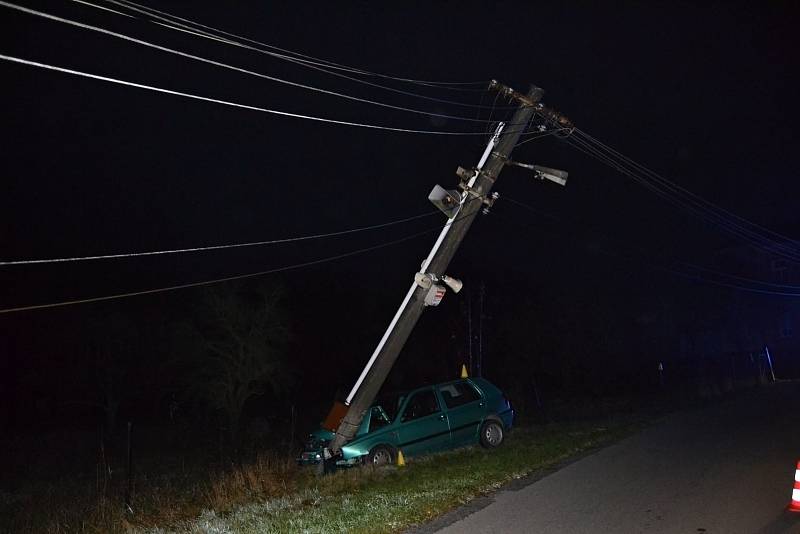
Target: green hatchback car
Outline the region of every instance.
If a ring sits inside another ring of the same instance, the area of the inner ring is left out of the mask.
[[[378,465],[394,463],[399,450],[407,457],[446,450],[478,443],[487,448],[498,447],[503,441],[506,433],[514,424],[514,411],[510,402],[496,386],[481,378],[468,378],[419,388],[399,397],[395,403],[373,406],[365,416],[355,438],[341,449],[342,457],[336,461],[338,466],[350,466],[364,463]],[[333,436],[333,431],[321,428],[310,435],[298,460],[301,465],[320,463],[324,449]]]

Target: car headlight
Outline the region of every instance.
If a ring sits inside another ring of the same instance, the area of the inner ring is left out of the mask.
[[[343,458],[347,460],[352,458],[358,456],[362,455],[361,451],[352,447],[344,446],[341,451]]]

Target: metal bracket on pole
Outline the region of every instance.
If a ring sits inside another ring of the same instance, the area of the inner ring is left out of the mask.
[[[495,191],[487,198],[483,200],[484,207],[482,211],[483,215],[489,215],[491,207],[493,207],[494,203],[499,199],[500,193]]]
[[[459,166],[456,173],[461,179],[458,186],[461,190],[468,194],[473,198],[480,198],[480,194],[473,190],[470,184],[473,183],[480,171],[476,169],[465,169]]]
[[[511,88],[492,79],[488,89],[497,91],[501,94],[515,101],[524,106],[533,107],[539,115],[554,123],[564,128],[573,128],[574,126],[572,122],[569,118],[557,111],[547,107],[539,101],[543,95],[544,91],[540,88],[535,88],[533,96],[520,93]]]

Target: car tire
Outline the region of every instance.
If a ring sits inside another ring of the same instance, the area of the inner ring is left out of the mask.
[[[481,425],[479,438],[480,440],[480,444],[485,448],[490,449],[498,447],[503,443],[505,434],[503,425],[497,421],[493,420],[487,420]]]
[[[387,446],[383,445],[378,445],[371,449],[366,458],[366,464],[378,467],[386,465],[393,465],[395,461],[395,458],[393,450]]]

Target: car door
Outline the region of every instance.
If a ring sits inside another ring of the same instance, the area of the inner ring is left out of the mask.
[[[477,439],[478,427],[485,416],[486,409],[484,400],[478,390],[469,381],[460,381],[439,386],[439,391],[446,408],[451,431],[451,438],[454,446],[460,446],[474,443]]]
[[[399,416],[397,429],[397,445],[408,456],[439,451],[450,447],[450,433],[447,415],[441,408],[437,395],[433,388],[426,388],[412,393]]]

